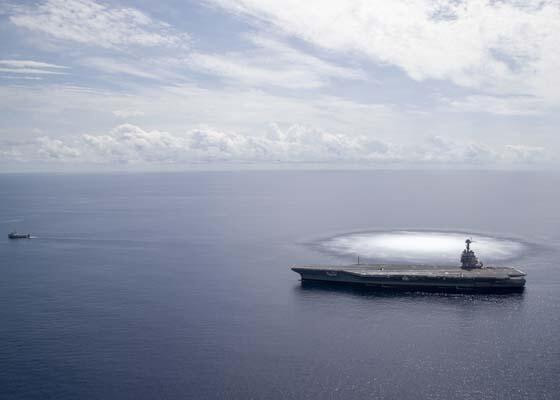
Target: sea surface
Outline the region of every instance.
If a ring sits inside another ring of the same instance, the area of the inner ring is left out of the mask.
[[[40,174],[0,175],[0,399],[560,399],[560,174],[551,172],[447,171],[242,171],[132,174]],[[505,295],[461,295],[394,293],[301,286],[298,275],[289,269],[290,265],[310,263],[354,263],[359,255],[363,262],[421,257],[423,262],[458,259],[465,238],[473,236],[473,247],[485,264],[518,266],[528,274],[525,293]],[[32,240],[9,240],[6,235],[13,229],[34,234]]]

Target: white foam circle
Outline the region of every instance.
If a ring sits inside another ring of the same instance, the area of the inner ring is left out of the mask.
[[[464,248],[466,238],[472,236],[464,233],[442,232],[402,231],[358,233],[337,236],[321,242],[320,244],[323,249],[339,255],[360,257],[379,261],[435,263],[457,263]],[[472,248],[482,262],[508,260],[518,256],[524,251],[524,244],[513,240],[480,235],[472,235],[473,243]]]

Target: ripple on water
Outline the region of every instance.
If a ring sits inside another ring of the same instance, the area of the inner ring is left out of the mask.
[[[457,262],[465,245],[465,239],[471,235],[457,232],[392,231],[383,232],[367,232],[339,235],[319,242],[320,248],[325,251],[343,256],[357,256],[381,262],[409,262],[413,261],[427,263],[442,263]],[[472,235],[474,242],[472,248],[483,262],[499,262],[519,257],[526,247],[523,243],[510,239],[493,237],[481,235]]]

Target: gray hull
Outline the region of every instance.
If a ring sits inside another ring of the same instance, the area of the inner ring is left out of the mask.
[[[512,291],[522,291],[525,284],[525,273],[514,268],[507,267],[483,268],[468,270],[457,267],[406,265],[353,265],[351,266],[310,266],[292,267],[292,270],[300,274],[303,282],[318,282],[334,284],[344,284],[359,285],[371,288],[386,289],[421,290],[430,291],[485,291],[489,292]]]
[[[30,239],[31,237],[31,235],[29,234],[11,233],[9,235],[8,233],[8,238],[11,239]]]

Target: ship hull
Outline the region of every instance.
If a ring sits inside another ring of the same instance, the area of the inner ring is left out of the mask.
[[[454,268],[415,266],[408,266],[372,265],[370,266],[351,266],[347,267],[321,266],[293,267],[292,270],[300,274],[303,283],[316,283],[332,285],[352,285],[371,289],[457,292],[508,292],[523,291],[525,284],[524,273],[514,268],[485,268],[479,271]]]
[[[9,239],[30,239],[31,237],[31,235],[30,234],[26,234],[10,233],[8,236]]]

